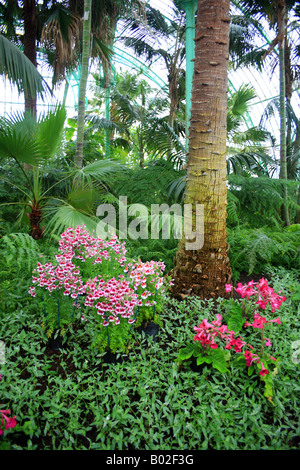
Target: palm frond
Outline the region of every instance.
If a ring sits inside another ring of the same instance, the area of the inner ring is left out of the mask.
[[[46,92],[51,93],[50,89],[46,82],[41,75],[27,57],[20,51],[16,45],[11,42],[0,33],[0,75],[7,75],[8,79],[16,85],[19,93],[25,92],[29,96],[34,96],[35,93],[43,97]]]
[[[82,212],[76,209],[71,205],[65,204],[61,205],[52,212],[48,214],[50,216],[45,231],[45,233],[50,234],[59,234],[69,227],[75,228],[79,225],[85,225],[87,229],[90,233],[95,232],[97,227],[98,219]]]
[[[107,160],[99,160],[91,163],[81,168],[76,169],[72,170],[70,176],[72,176],[75,184],[82,184],[85,182],[91,185],[95,182],[100,184],[107,185],[112,177],[117,173],[121,172],[125,167],[118,161],[105,159]]]
[[[29,112],[18,112],[0,121],[0,155],[6,158],[14,157],[18,162],[24,162],[33,165],[38,165],[41,161],[45,162],[55,154],[61,144],[66,113],[63,107],[58,106],[55,110],[48,113],[37,118]]]

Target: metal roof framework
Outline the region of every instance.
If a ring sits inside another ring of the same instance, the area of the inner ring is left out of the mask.
[[[264,76],[255,70],[250,68],[239,68],[238,70],[229,72],[228,78],[229,82],[229,91],[236,91],[241,84],[249,83],[253,85],[257,93],[257,99],[251,105],[250,112],[246,115],[245,124],[248,128],[258,124],[267,103],[278,96],[279,85],[279,80],[276,76],[271,78],[264,74]],[[129,50],[119,47],[116,39],[114,47],[113,66],[123,66],[131,70],[141,73],[155,88],[162,89],[167,87],[167,81],[153,65],[148,66],[141,60],[134,56]],[[186,39],[187,43],[186,78],[187,83],[186,88],[187,124],[187,130],[190,112],[192,85],[194,44],[195,12],[197,0],[182,0],[182,5],[185,7],[187,19]],[[74,112],[77,106],[79,79],[80,81],[80,73],[77,69],[67,79],[66,87],[62,89],[57,90],[52,99],[48,103],[38,102],[38,107],[41,109],[55,104],[60,97],[66,100],[67,108]],[[4,91],[3,98],[0,102],[4,104],[1,114],[9,113],[22,105],[23,101],[20,99],[16,99],[16,93],[12,86],[10,90],[4,78]],[[147,0],[151,5],[160,10],[167,20],[171,20],[172,16],[172,2],[167,0]],[[295,104],[295,110],[300,110],[300,87],[294,91],[293,100]],[[276,117],[267,124],[274,135],[278,132],[279,125]],[[266,44],[270,44],[271,40],[269,39],[264,31],[260,31],[261,35],[265,38]],[[237,9],[242,12],[242,9],[236,0],[231,0]],[[41,67],[43,68],[42,54],[40,57]]]

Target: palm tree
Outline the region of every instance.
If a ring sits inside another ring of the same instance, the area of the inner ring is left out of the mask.
[[[176,132],[169,125],[169,102],[167,93],[163,90],[158,91],[152,88],[146,80],[140,78],[140,72],[134,74],[127,71],[125,74],[115,74],[115,84],[111,87],[110,98],[110,119],[103,118],[103,103],[105,99],[105,90],[101,89],[102,80],[98,74],[94,74],[95,84],[91,89],[95,95],[89,102],[89,111],[87,111],[86,121],[89,126],[86,130],[95,131],[108,130],[110,134],[111,149],[118,149],[118,156],[121,151],[130,164],[137,164],[141,167],[149,160],[164,158],[174,163],[177,167],[182,165],[185,158],[185,148],[179,137],[184,138],[184,124],[176,123]]]
[[[231,271],[228,256],[228,250],[226,229],[227,177],[226,151],[227,103],[227,78],[229,43],[229,29],[230,19],[229,14],[230,0],[198,0],[195,42],[195,58],[189,148],[186,187],[184,203],[193,205],[194,211],[192,215],[193,229],[196,236],[196,242],[189,245],[191,234],[187,233],[179,243],[173,274],[174,280],[173,294],[183,296],[191,293],[202,298],[210,297],[214,298],[225,294],[225,283],[231,279]],[[195,205],[204,206],[204,234],[202,224],[198,224],[197,214]]]
[[[38,239],[43,237],[44,232],[60,232],[69,226],[85,225],[90,231],[96,230],[97,220],[95,216],[96,209],[100,202],[100,195],[107,191],[106,186],[111,174],[120,170],[120,166],[111,162],[96,161],[82,168],[71,167],[61,172],[58,167],[57,155],[61,150],[66,113],[64,107],[58,107],[53,111],[41,116],[36,116],[29,112],[22,113],[0,120],[0,157],[6,161],[14,161],[22,174],[24,183],[15,180],[1,175],[0,179],[16,190],[22,197],[19,201],[12,203],[6,201],[4,205],[15,204],[23,208],[22,212],[29,218],[29,232],[33,238]],[[31,172],[26,172],[23,167],[24,163],[31,165]],[[52,169],[55,162],[56,170]]]
[[[297,7],[299,7],[299,2],[294,0],[274,0],[270,1],[262,0],[241,0],[240,5],[245,9],[245,14],[261,20],[262,18],[268,22],[271,29],[275,30],[276,35],[265,54],[265,57],[275,50],[278,45],[279,81],[280,119],[280,178],[284,180],[288,179],[287,170],[287,140],[289,140],[287,122],[287,105],[290,101],[292,92],[292,83],[299,73],[296,68],[293,69],[291,62],[291,50],[288,39],[288,21],[292,11],[297,14]],[[287,201],[287,190],[285,185],[285,195],[283,207],[283,220],[286,225],[290,225],[290,219]]]
[[[146,23],[134,23],[131,27],[131,32],[132,36],[120,36],[126,45],[132,48],[137,55],[143,57],[150,66],[157,61],[162,59],[165,65],[167,73],[170,105],[169,110],[169,125],[173,129],[181,103],[185,98],[184,80],[185,76],[184,64],[185,60],[185,11],[180,7],[179,2],[174,1],[174,13],[177,19],[171,20],[166,19],[159,10],[148,5],[146,7]]]
[[[121,15],[126,15],[130,12],[132,16],[134,11],[143,11],[142,4],[139,0],[132,0],[128,2],[120,1],[119,2],[98,0],[85,0],[83,14],[83,37],[82,52],[81,75],[79,91],[77,143],[77,149],[75,159],[76,165],[80,168],[83,163],[84,124],[85,110],[85,99],[88,70],[89,58],[97,56],[105,59],[102,64],[105,71],[105,87],[108,88],[110,79],[110,62],[111,50],[114,40],[117,23]],[[74,9],[76,3],[71,0],[70,3]]]
[[[50,91],[47,84],[41,75],[34,66],[18,47],[1,34],[0,35],[0,74],[7,76],[9,80],[16,84],[19,93],[25,92],[26,97],[35,93],[35,92],[42,96],[44,95],[46,91]]]
[[[8,178],[1,177],[2,180],[16,188],[23,196],[23,200],[19,204],[24,206],[30,212],[26,212],[30,222],[30,233],[34,239],[42,238],[43,230],[41,226],[42,212],[45,200],[45,195],[42,189],[41,176],[43,173],[41,162],[46,162],[54,156],[60,145],[62,140],[63,127],[65,120],[65,110],[62,108],[57,108],[55,112],[50,112],[48,115],[38,118],[29,111],[2,120],[1,124],[0,145],[0,157],[9,160],[14,160],[23,174],[24,178],[27,183],[27,187],[20,187],[17,182],[10,182]],[[29,174],[22,168],[22,163],[30,165],[32,170]]]
[[[37,52],[39,47],[43,47],[43,49],[53,61],[53,55],[57,57],[56,51],[59,51],[60,59],[60,68],[53,62],[55,73],[55,79],[59,78],[66,68],[74,65],[75,61],[73,51],[77,51],[74,45],[74,37],[79,36],[80,26],[79,18],[68,9],[68,2],[59,3],[46,0],[42,3],[35,0],[24,0],[22,3],[17,0],[6,0],[1,7],[1,13],[0,20],[3,34],[9,39],[15,43],[18,47],[22,47],[25,55],[36,68],[37,66]],[[25,89],[25,110],[29,110],[36,115],[36,102],[38,90],[31,89],[29,94]],[[18,32],[22,26],[22,33]],[[52,36],[49,30],[52,29]]]
[[[83,29],[82,59],[81,68],[81,73],[79,89],[78,100],[77,134],[77,143],[75,159],[75,164],[80,168],[82,167],[83,159],[84,127],[85,109],[85,105],[86,89],[89,70],[89,62],[91,51],[91,17],[92,13],[91,9],[92,5],[92,0],[84,0]]]
[[[236,174],[246,173],[252,175],[268,175],[274,171],[277,167],[275,159],[271,155],[271,151],[274,147],[274,139],[271,135],[262,125],[258,126],[245,127],[245,116],[249,109],[250,102],[256,97],[255,89],[250,84],[245,84],[235,91],[231,91],[228,97],[227,132],[227,162],[228,174],[232,172]]]

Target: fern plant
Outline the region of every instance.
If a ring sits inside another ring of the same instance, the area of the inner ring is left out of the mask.
[[[14,269],[25,271],[30,273],[35,266],[42,255],[38,243],[28,233],[13,233],[3,236],[0,240],[0,246],[1,264],[3,268],[11,270]]]
[[[278,228],[282,226],[281,213],[281,208],[284,195],[284,186],[286,186],[288,191],[288,203],[291,215],[295,215],[298,207],[297,200],[297,190],[298,182],[289,180],[283,183],[282,180],[266,177],[249,177],[233,175],[228,175],[229,191],[238,203],[237,210],[237,214],[241,224],[247,223],[252,227],[260,228],[263,225],[271,227]]]
[[[22,300],[24,300],[24,294],[27,290],[29,283],[31,271],[41,257],[41,253],[39,245],[28,233],[13,233],[3,236],[0,240],[0,306],[2,311],[6,311],[7,308],[12,309]]]
[[[290,231],[282,229],[272,230],[269,228],[250,229],[248,225],[228,230],[228,242],[230,246],[229,254],[234,280],[237,281],[242,272],[249,274],[261,274],[266,272],[268,268],[281,266],[287,268],[300,268],[300,230]]]

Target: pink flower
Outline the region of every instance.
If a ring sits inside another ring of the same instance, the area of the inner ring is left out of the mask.
[[[232,285],[230,284],[225,284],[225,289],[226,293],[228,293],[232,291]]]
[[[1,421],[0,422],[0,426],[3,426],[5,423],[5,429],[13,428],[17,425],[16,416],[12,417],[7,416],[12,412],[8,409],[6,410],[0,410]],[[4,434],[3,433],[3,431],[0,427],[0,435]]]
[[[262,369],[259,373],[259,375],[264,376],[269,374],[269,372],[264,366],[262,362],[261,363]]]
[[[251,351],[247,351],[247,349],[244,353],[244,356],[246,360],[246,366],[248,367],[254,362],[258,362],[259,360],[258,356],[255,354],[251,353]]]

